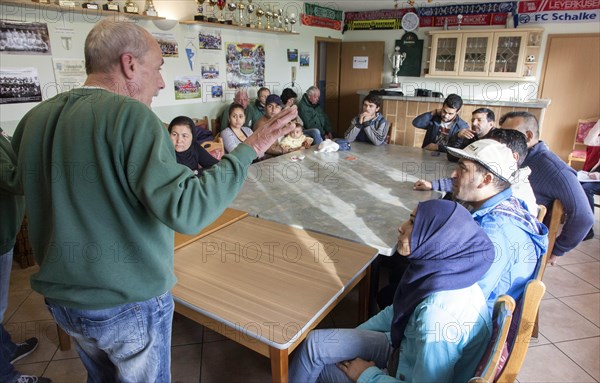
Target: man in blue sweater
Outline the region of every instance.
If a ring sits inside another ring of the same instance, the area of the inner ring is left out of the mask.
[[[529,179],[538,204],[544,204],[548,210],[547,219],[551,216],[550,211],[554,200],[559,199],[563,205],[566,218],[562,231],[557,238],[551,255],[548,260],[551,265],[555,264],[558,258],[577,246],[583,239],[592,227],[594,218],[584,191],[577,179],[576,172],[571,168],[554,153],[550,151],[547,145],[539,139],[539,125],[535,116],[527,112],[509,112],[500,118],[500,128],[518,130],[526,135],[528,144],[528,155],[520,167],[528,167],[532,170]]]

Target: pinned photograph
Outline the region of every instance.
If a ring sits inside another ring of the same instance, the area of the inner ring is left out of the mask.
[[[178,100],[192,99],[201,98],[201,78],[197,76],[179,76],[181,77],[176,77],[174,81],[175,99]]]
[[[299,58],[299,65],[302,67],[308,67],[310,63],[310,54],[307,52],[301,52]]]
[[[217,63],[213,64],[202,64],[201,69],[202,78],[205,79],[215,79],[219,77],[219,68]]]
[[[298,62],[298,49],[287,49],[287,54],[288,62]]]
[[[223,94],[223,91],[222,86],[211,86],[211,97],[214,98],[222,98]]]
[[[11,21],[0,21],[0,52],[12,54],[31,54],[50,55],[51,53],[47,23],[30,23]]]
[[[38,77],[38,73],[36,68],[4,68],[0,70],[0,104],[7,104],[33,102],[38,102],[42,101],[41,89]]]
[[[206,31],[199,31],[199,49],[222,50],[222,45],[221,32],[219,31],[210,32]]]
[[[265,70],[265,50],[263,44],[243,43],[226,43],[226,71],[227,85],[228,89],[235,89],[247,87],[259,87],[264,86]]]
[[[162,52],[162,57],[178,57],[178,44],[175,35],[172,33],[167,33],[153,32],[152,34],[155,38],[159,44]]]

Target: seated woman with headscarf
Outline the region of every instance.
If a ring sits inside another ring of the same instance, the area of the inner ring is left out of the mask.
[[[177,162],[188,167],[198,176],[202,175],[203,170],[210,168],[219,161],[208,153],[205,149],[196,143],[195,138],[195,124],[191,118],[184,116],[179,116],[172,120],[168,127],[169,134],[175,149]]]
[[[455,202],[444,200],[433,200],[420,203],[409,219],[399,229],[398,253],[407,257],[410,263],[396,291],[393,304],[355,329],[325,329],[312,331],[301,345],[290,367],[290,382],[348,382],[352,381],[371,382],[466,382],[471,378],[488,344],[491,334],[491,320],[485,298],[477,282],[489,268],[494,258],[494,248],[488,237],[472,218],[467,210]],[[457,242],[448,241],[453,237]]]

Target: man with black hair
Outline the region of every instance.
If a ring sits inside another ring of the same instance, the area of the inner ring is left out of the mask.
[[[548,210],[547,218],[549,219],[553,201],[557,199],[561,201],[566,218],[562,231],[557,237],[551,255],[548,260],[551,265],[555,264],[558,258],[577,246],[586,236],[593,224],[594,218],[584,191],[578,181],[576,172],[550,150],[544,142],[540,141],[539,134],[539,124],[535,116],[528,112],[521,111],[517,112],[510,112],[502,116],[499,122],[502,129],[510,129],[517,130],[526,135],[528,148],[528,154],[521,167],[529,166],[531,169],[530,182],[538,203],[546,206]]]
[[[487,138],[488,133],[495,129],[495,114],[490,108],[478,108],[472,112],[471,124],[471,128],[460,130],[449,138],[447,146],[455,148],[462,149],[478,139]],[[457,158],[448,153],[447,156],[449,161],[454,162],[458,162]]]
[[[454,94],[450,94],[444,101],[441,109],[436,109],[430,112],[423,113],[415,118],[412,123],[415,128],[424,129],[427,131],[423,141],[422,148],[433,151],[447,152],[446,148],[448,145],[449,138],[456,134],[461,130],[468,129],[468,124],[460,118],[458,114],[463,104],[462,98],[458,95]]]

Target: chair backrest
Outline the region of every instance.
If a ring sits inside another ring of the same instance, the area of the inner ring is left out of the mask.
[[[537,220],[542,223],[547,212],[547,208],[543,205],[538,205],[538,209]]]
[[[502,295],[495,301],[492,321],[493,323],[493,330],[491,338],[487,348],[475,372],[476,377],[469,380],[469,383],[486,382],[493,382],[505,363],[507,355],[506,342],[515,307],[515,302],[513,298],[508,295]]]
[[[393,122],[388,124],[390,125],[389,126],[385,141],[386,144],[390,144],[393,130]]]
[[[543,256],[541,262],[539,262],[536,270],[534,276],[535,279],[541,280],[545,271],[547,258],[552,254],[553,249],[560,227],[564,220],[564,209],[562,203],[558,199],[553,202],[551,213],[549,217],[550,218],[546,217],[545,223],[548,228],[548,247],[546,252]]]
[[[527,284],[523,296],[520,300],[514,315],[508,339],[509,349],[509,354],[508,359],[496,381],[514,383],[525,358],[529,345],[537,314],[541,300],[546,290],[544,283],[536,279],[532,279]]]
[[[583,119],[578,120],[577,125],[575,140],[575,144],[583,144],[585,139],[589,132],[591,130],[598,120],[598,117],[593,117],[595,118]]]
[[[211,119],[211,124],[213,135],[217,136],[216,135],[221,132],[220,125],[220,117],[215,118],[217,119]]]
[[[197,118],[192,118],[193,121],[196,126],[197,127],[211,131],[210,130],[208,116],[203,116],[205,117],[201,119]]]

